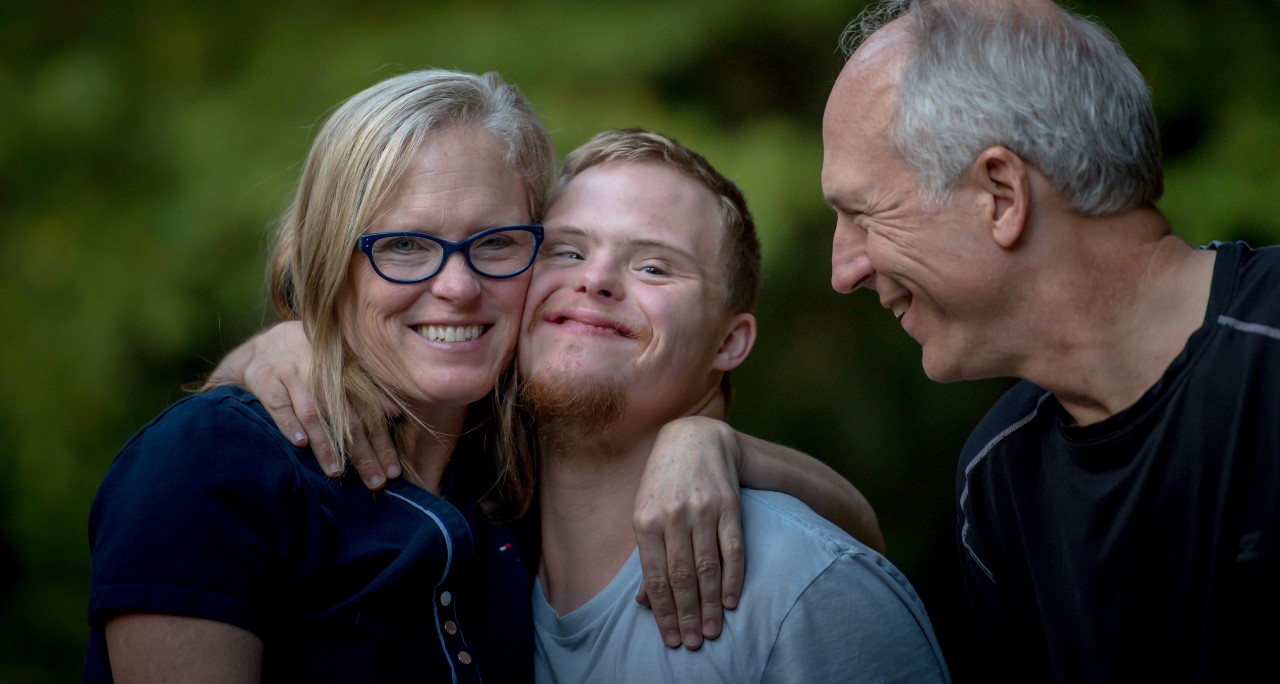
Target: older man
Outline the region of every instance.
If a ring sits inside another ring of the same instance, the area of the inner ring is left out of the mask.
[[[830,95],[823,123],[823,192],[838,216],[832,255],[832,286],[840,292],[871,289],[921,347],[924,371],[938,382],[1003,376],[1023,379],[999,401],[970,437],[961,457],[957,482],[960,558],[986,653],[980,667],[1025,681],[1231,681],[1237,674],[1271,669],[1280,574],[1280,250],[1225,242],[1194,249],[1175,236],[1155,204],[1163,190],[1155,117],[1144,79],[1104,28],[1042,0],[941,0],[878,6],[845,31],[849,58]]]

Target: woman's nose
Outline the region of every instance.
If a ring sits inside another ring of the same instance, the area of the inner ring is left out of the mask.
[[[475,298],[481,290],[479,279],[482,277],[471,269],[461,253],[454,253],[448,257],[441,269],[430,281],[432,294],[438,298],[458,304],[465,303]]]

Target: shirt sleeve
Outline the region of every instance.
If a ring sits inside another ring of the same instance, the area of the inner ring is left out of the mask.
[[[270,601],[278,599],[282,567],[295,541],[295,496],[300,484],[299,467],[290,445],[245,402],[253,397],[241,392],[217,391],[180,400],[137,433],[121,450],[105,476],[91,510],[89,532],[92,561],[90,623],[100,629],[112,615],[131,612],[165,613],[217,620],[260,633]]]
[[[818,682],[841,681],[876,682],[949,682],[949,674],[926,611],[906,579],[881,556],[849,552],[840,556],[811,582],[784,618],[761,682]]]

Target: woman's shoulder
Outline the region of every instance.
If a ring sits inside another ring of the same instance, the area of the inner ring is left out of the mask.
[[[184,397],[167,407],[135,433],[125,445],[126,450],[139,441],[163,439],[178,439],[191,443],[192,447],[216,447],[226,444],[227,440],[250,440],[263,443],[275,443],[290,446],[274,425],[269,415],[256,397],[243,388],[232,386],[221,386],[209,391]]]
[[[228,479],[243,481],[296,477],[301,450],[289,443],[278,430],[257,398],[242,388],[226,386],[185,397],[170,405],[135,433],[117,454],[109,473],[119,471],[143,477],[198,479],[206,482]]]

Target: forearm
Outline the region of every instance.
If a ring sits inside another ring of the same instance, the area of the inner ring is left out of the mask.
[[[268,326],[241,343],[219,361],[207,380],[205,389],[215,386],[229,384],[244,387],[261,397],[264,389],[269,394],[278,385],[289,387],[302,387],[305,382],[304,372],[310,358],[310,346],[301,323],[297,321],[283,321]]]
[[[796,450],[736,431],[739,450],[739,480],[744,487],[784,492],[802,501],[824,518],[832,522],[874,550],[884,554],[885,544],[874,509],[858,489],[833,469],[815,458]]]
[[[260,333],[242,343],[221,359],[205,382],[205,390],[210,386],[225,384],[231,384],[241,386],[245,384],[245,373],[248,365],[254,355],[254,345]]]

